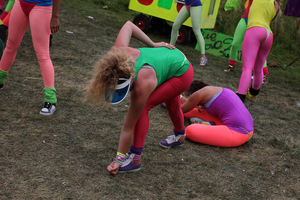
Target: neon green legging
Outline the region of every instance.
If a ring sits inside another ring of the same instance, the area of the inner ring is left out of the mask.
[[[230,50],[229,59],[233,61],[236,61],[237,59],[237,54],[239,49],[242,45],[245,33],[246,33],[247,28],[247,24],[245,19],[243,18],[241,18],[235,30],[234,37],[232,43],[231,49]],[[263,68],[267,67],[267,61],[265,61]]]
[[[190,9],[190,13],[187,9],[186,6],[183,6],[179,12],[172,27],[171,37],[170,44],[175,45],[176,41],[178,37],[179,30],[183,23],[190,17],[191,17],[192,27],[194,33],[197,40],[197,43],[200,48],[201,54],[205,54],[205,42],[203,36],[201,32],[201,20],[202,10],[202,6],[198,6],[192,7]]]
[[[230,56],[229,58],[236,61],[237,59],[237,53],[243,42],[243,40],[245,33],[247,29],[247,25],[245,19],[243,18],[241,18],[235,30],[233,39],[232,44],[230,51]]]

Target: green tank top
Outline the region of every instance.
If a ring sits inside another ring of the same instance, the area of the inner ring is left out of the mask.
[[[134,68],[135,70],[135,77],[134,81],[136,81],[139,70],[145,65],[149,65],[154,68],[157,78],[158,82],[157,86],[161,85],[164,82],[168,80],[173,77],[178,77],[185,73],[188,70],[189,66],[189,61],[188,61],[183,53],[177,49],[172,49],[172,50],[165,47],[161,47],[159,48],[139,48],[140,52],[140,56],[136,59],[136,64]]]

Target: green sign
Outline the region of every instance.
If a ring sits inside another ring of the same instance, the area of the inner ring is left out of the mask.
[[[203,30],[202,28],[202,32],[205,42],[205,49],[207,53],[218,56],[222,57],[227,58],[229,59],[229,55],[231,46],[232,44],[233,38],[234,37],[208,30]],[[237,60],[238,62],[242,62],[242,53],[241,46],[238,51]],[[200,49],[197,44],[195,48],[196,50],[200,51]]]

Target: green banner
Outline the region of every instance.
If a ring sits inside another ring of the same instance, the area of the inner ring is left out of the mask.
[[[213,31],[207,30],[202,29],[202,33],[205,41],[205,49],[207,53],[218,56],[222,57],[227,58],[229,59],[229,55],[231,46],[232,45],[233,37],[220,33],[218,33]],[[238,51],[237,60],[238,62],[242,62],[242,55],[241,46]],[[200,51],[200,49],[197,44],[195,48],[196,50]]]

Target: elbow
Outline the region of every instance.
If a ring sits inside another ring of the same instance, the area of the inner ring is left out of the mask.
[[[126,21],[125,25],[132,25],[133,23],[129,20],[127,21]]]

